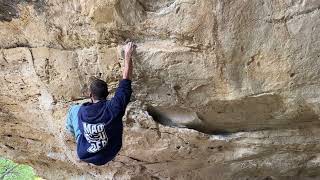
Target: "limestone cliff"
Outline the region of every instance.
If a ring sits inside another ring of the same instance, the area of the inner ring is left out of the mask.
[[[231,179],[250,180],[320,179],[320,78],[320,0],[292,0],[284,1],[262,0],[39,0],[0,0],[0,124],[0,155],[33,166],[42,177],[49,179],[204,179],[227,180]],[[138,46],[134,61],[134,94],[124,119],[125,128],[123,149],[114,161],[103,167],[92,167],[77,161],[74,140],[67,137],[64,128],[65,115],[69,105],[83,102],[81,90],[86,87],[90,76],[96,76],[107,81],[112,92],[117,86],[122,66],[121,47],[126,38],[134,40]]]

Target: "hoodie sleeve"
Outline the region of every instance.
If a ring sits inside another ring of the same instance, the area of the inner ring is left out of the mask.
[[[132,92],[131,84],[131,80],[126,79],[122,79],[124,80],[121,80],[117,89],[115,95],[110,101],[111,110],[114,115],[117,116],[121,114],[124,114],[126,108],[130,100],[130,99]]]

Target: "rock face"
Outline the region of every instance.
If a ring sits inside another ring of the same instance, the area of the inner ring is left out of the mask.
[[[320,58],[320,1],[308,0],[275,1],[269,0],[235,0],[231,1],[213,0],[58,0],[0,0],[0,124],[0,155],[33,166],[42,177],[49,179],[225,179],[255,180],[320,179]],[[64,129],[65,117],[69,105],[83,102],[82,92],[92,75],[107,81],[113,93],[121,76],[122,59],[121,47],[127,38],[134,40],[138,46],[134,61],[134,93],[124,119],[125,128],[123,148],[115,160],[105,166],[97,167],[78,162],[75,152],[75,141],[67,136]]]

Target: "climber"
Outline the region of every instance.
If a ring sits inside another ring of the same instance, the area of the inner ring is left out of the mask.
[[[115,157],[121,148],[122,144],[122,137],[123,129],[122,118],[124,115],[126,107],[129,102],[132,91],[131,87],[132,69],[133,68],[132,61],[132,54],[136,47],[133,42],[128,42],[125,47],[125,58],[122,81],[121,80],[113,98],[107,101],[108,92],[107,83],[98,79],[93,80],[90,85],[88,93],[92,101],[79,105],[75,105],[70,108],[67,115],[67,129],[75,137],[77,144],[77,153],[80,160],[89,163],[96,165],[103,165],[115,158]]]

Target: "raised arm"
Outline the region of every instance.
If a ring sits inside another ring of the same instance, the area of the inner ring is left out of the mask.
[[[125,49],[125,60],[123,72],[123,79],[126,79],[131,80],[132,78],[132,71],[133,67],[132,60],[132,54],[135,48],[135,45],[131,42],[130,42],[126,44]]]
[[[119,115],[124,114],[127,104],[129,103],[132,92],[131,84],[132,74],[133,65],[132,62],[132,54],[135,48],[135,45],[131,42],[130,42],[126,44],[125,49],[125,60],[123,72],[123,79],[120,81],[119,86],[116,91],[115,95],[111,100],[111,105],[114,115]]]

